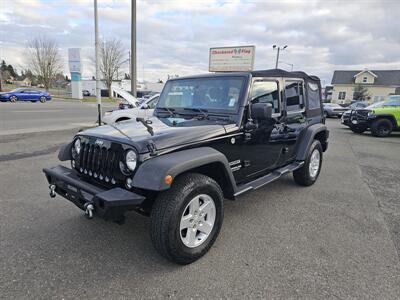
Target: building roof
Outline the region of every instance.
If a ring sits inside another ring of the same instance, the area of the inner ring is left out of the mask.
[[[400,70],[368,70],[377,76],[374,81],[373,85],[400,86]],[[335,70],[333,76],[331,84],[354,84],[354,76],[364,71],[362,70]]]

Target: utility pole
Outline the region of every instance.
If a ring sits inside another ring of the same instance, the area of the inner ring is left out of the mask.
[[[136,65],[137,67],[136,52],[136,0],[132,0],[131,9],[131,62],[130,60],[131,68],[131,92],[134,97],[138,96],[137,95],[137,83],[136,85],[137,77],[137,70]]]
[[[286,49],[287,47],[287,45],[285,45],[282,49],[280,46],[274,45],[273,46],[274,51],[276,48],[277,52],[276,61],[275,69],[278,69],[279,57],[281,49],[282,51]]]
[[[100,77],[99,66],[99,54],[98,27],[98,15],[97,4],[97,0],[94,0],[94,7],[95,27],[95,62],[96,90],[96,98],[98,113],[98,123],[100,127],[101,125],[101,93],[99,77]]]
[[[129,75],[130,80],[132,78],[131,73],[131,53],[132,52],[128,51],[128,55],[129,67],[129,73],[128,71]]]

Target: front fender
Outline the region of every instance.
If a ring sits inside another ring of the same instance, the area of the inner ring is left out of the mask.
[[[58,156],[58,159],[61,161],[67,161],[72,159],[71,155],[71,151],[72,143],[68,143],[68,144],[63,145],[60,149]]]
[[[222,153],[210,147],[199,147],[201,148],[190,149],[171,153],[147,160],[147,161],[140,165],[133,179],[133,186],[137,188],[158,191],[170,189],[170,185],[166,184],[164,181],[165,176],[170,175],[174,178],[180,174],[211,163],[219,163],[224,167],[225,174],[221,174],[221,176],[227,176],[233,187],[236,187],[235,181],[227,159]]]

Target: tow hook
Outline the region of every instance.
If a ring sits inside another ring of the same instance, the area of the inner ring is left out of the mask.
[[[86,218],[91,219],[93,218],[93,215],[94,207],[92,203],[88,202],[89,203],[85,203],[84,206],[85,214]]]
[[[51,198],[52,198],[56,197],[55,188],[57,187],[53,184],[50,184],[49,187],[50,191],[49,193]]]

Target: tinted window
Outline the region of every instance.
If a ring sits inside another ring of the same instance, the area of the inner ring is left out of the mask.
[[[320,108],[320,93],[318,85],[314,83],[310,83],[309,81],[307,90],[308,100],[308,107],[310,110]]]
[[[279,113],[280,111],[279,98],[279,94],[278,83],[274,81],[268,81],[256,80],[253,84],[251,95],[251,103],[272,103],[273,113]]]
[[[286,81],[285,84],[285,93],[287,110],[288,112],[293,111],[298,111],[303,109],[304,99],[303,85],[302,81]]]

